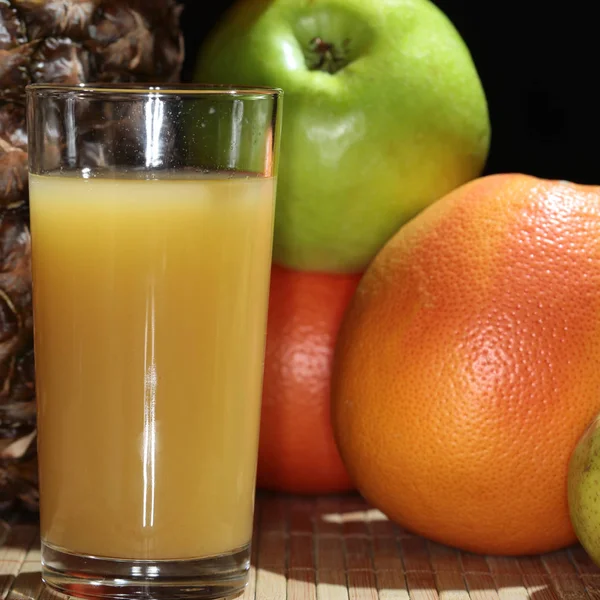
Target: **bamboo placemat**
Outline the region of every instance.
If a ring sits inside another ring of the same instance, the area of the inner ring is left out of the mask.
[[[330,497],[302,498],[260,493],[257,499],[252,567],[249,587],[239,600],[575,600],[600,600],[600,569],[594,565],[580,546],[548,554],[521,558],[485,556],[461,552],[414,536],[393,524],[355,495]],[[61,597],[46,590],[41,583],[39,572],[39,538],[36,522],[15,517],[12,523],[0,522],[0,600],[53,600]]]

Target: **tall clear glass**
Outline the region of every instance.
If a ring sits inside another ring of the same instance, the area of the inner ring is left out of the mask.
[[[51,587],[67,594],[121,598],[212,598],[238,593],[247,583],[250,552],[282,95],[280,90],[197,86],[170,88],[107,85],[81,86],[32,85],[27,89],[30,173],[30,195],[43,580]]]

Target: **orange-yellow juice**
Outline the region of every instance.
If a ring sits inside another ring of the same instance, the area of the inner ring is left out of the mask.
[[[43,541],[59,549],[96,556],[143,559],[200,558],[246,546],[251,536],[274,204],[273,178],[209,176],[198,178],[175,174],[158,180],[56,175],[30,177],[33,258],[35,339],[40,464],[41,530]]]

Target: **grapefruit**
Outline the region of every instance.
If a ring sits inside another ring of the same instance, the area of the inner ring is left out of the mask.
[[[567,476],[569,457],[584,430],[600,408],[600,187],[591,187],[515,174],[482,177],[456,189],[409,222],[382,248],[366,272],[347,311],[339,336],[333,377],[332,418],[335,437],[347,470],[364,497],[403,527],[434,540],[474,552],[516,555],[549,551],[576,542],[567,506]]]

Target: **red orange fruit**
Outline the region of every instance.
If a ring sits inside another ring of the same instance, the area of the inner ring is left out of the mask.
[[[334,347],[343,313],[359,280],[359,275],[334,275],[295,271],[274,266],[272,272],[269,307],[258,467],[258,486],[265,489],[306,494],[338,492],[351,489],[352,485],[340,458],[332,436],[330,416],[330,381]]]

